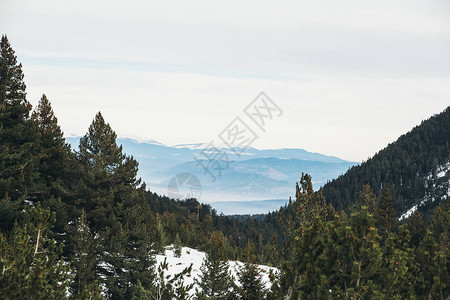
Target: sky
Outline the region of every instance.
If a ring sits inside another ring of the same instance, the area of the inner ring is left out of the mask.
[[[116,0],[112,1],[0,0],[0,34],[6,34],[24,70],[29,101],[35,106],[42,94],[47,94],[66,136],[84,135],[96,112],[100,111],[119,136],[147,140],[155,140],[168,145],[216,141],[219,135],[237,116],[245,118],[244,109],[263,90],[284,113],[267,123],[266,130],[258,132],[258,137],[251,146],[258,148],[301,148],[354,161],[365,160],[429,117],[444,110],[450,103],[450,4],[449,0],[367,1],[245,1],[185,1]]]

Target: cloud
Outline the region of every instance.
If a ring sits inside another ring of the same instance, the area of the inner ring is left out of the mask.
[[[284,1],[269,3],[258,1],[229,1],[222,3],[207,1],[135,1],[131,4],[125,1],[19,1],[6,1],[0,23],[17,43],[17,49],[26,52],[33,60],[33,54],[45,53],[58,54],[60,58],[72,58],[86,64],[86,57],[90,57],[90,66],[105,65],[104,58],[110,58],[110,64],[120,68],[134,68],[136,62],[140,62],[150,70],[152,67],[185,70],[213,69],[216,73],[258,73],[268,77],[272,73],[293,77],[314,73],[330,72],[334,74],[366,76],[381,75],[449,75],[449,60],[450,24],[448,16],[450,5],[443,1],[431,1],[424,5],[422,1],[383,1],[375,3],[363,3],[359,1],[320,1],[309,3],[298,1]]]
[[[157,140],[166,144],[205,142],[217,139],[217,135],[238,115],[243,116],[242,110],[263,89],[285,112],[280,119],[271,122],[266,133],[260,133],[260,138],[254,146],[262,148],[299,147],[312,151],[335,155],[350,160],[360,160],[365,159],[431,115],[442,110],[447,106],[450,95],[450,79],[382,78],[368,79],[355,77],[351,78],[322,77],[300,80],[237,78],[186,73],[122,71],[118,70],[100,70],[32,65],[24,65],[28,90],[28,97],[35,105],[42,93],[46,93],[52,103],[66,134],[84,134],[95,113],[100,110],[118,133],[123,136],[136,136]]]
[[[152,138],[168,144],[188,143],[211,140],[263,89],[287,112],[257,142],[259,147],[300,147],[353,160],[365,159],[431,114],[441,111],[448,105],[450,80],[449,48],[450,44],[450,4],[445,0],[421,1],[279,1],[275,2],[247,1],[104,1],[8,0],[0,2],[0,28],[7,34],[20,60],[24,65],[30,100],[35,104],[43,92],[48,95],[67,134],[83,134],[97,110],[101,110],[119,134]]]

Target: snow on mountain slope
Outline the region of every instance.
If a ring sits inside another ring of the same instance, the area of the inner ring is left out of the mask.
[[[425,197],[418,202],[400,216],[399,221],[409,218],[416,210],[422,206],[432,203],[436,201],[442,201],[446,199],[450,194],[450,162],[446,163],[438,166],[430,172],[425,177],[424,182],[426,190]]]
[[[182,247],[182,253],[179,258],[175,257],[173,247],[171,246],[166,247],[164,255],[156,255],[156,266],[163,262],[165,258],[167,258],[168,268],[165,272],[165,276],[172,276],[179,273],[184,269],[188,267],[192,264],[192,271],[190,276],[185,276],[184,281],[184,285],[195,283],[195,279],[198,279],[201,274],[200,268],[206,255],[204,252],[188,247]],[[263,283],[268,290],[272,286],[269,278],[269,274],[271,270],[275,275],[280,271],[276,268],[263,265],[258,265],[259,269],[261,270]],[[237,274],[243,263],[239,261],[228,261],[229,267],[229,271],[233,277],[237,285],[239,285]],[[191,295],[195,293],[195,289],[200,287],[196,283],[190,293]]]
[[[412,215],[414,214],[417,209],[418,205],[415,205],[412,207],[407,211],[401,215],[398,219],[400,221],[404,220],[402,219],[406,219],[408,218]]]

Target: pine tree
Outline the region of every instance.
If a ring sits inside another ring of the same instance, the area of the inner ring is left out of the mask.
[[[65,299],[67,295],[68,287],[72,279],[69,270],[69,266],[59,257],[62,251],[62,247],[57,245],[54,240],[49,239],[49,231],[55,217],[48,208],[43,210],[39,203],[36,207],[32,206],[27,208],[23,220],[23,224],[16,223],[9,237],[0,233],[0,276],[0,299]]]
[[[392,194],[392,190],[390,185],[387,185],[383,190],[379,206],[377,210],[377,217],[379,226],[384,236],[388,236],[387,235],[396,225],[397,220],[396,217],[396,213],[393,206],[394,204],[394,200]]]
[[[243,265],[239,269],[238,276],[238,280],[240,285],[238,288],[238,294],[240,299],[251,300],[257,300],[265,298],[266,290],[262,280],[262,276],[261,271],[255,263],[254,265],[254,254],[251,252],[253,251],[251,245],[249,244],[246,250],[246,260]]]
[[[131,300],[152,300],[156,298],[153,296],[151,291],[145,289],[142,285],[140,281],[138,281],[138,282],[133,293]]]
[[[37,129],[39,150],[38,154],[39,162],[39,168],[40,180],[42,181],[41,194],[47,197],[51,194],[57,196],[61,195],[61,189],[57,190],[56,184],[58,180],[60,181],[69,174],[67,162],[71,157],[70,147],[66,142],[62,131],[54,114],[51,104],[45,95],[43,95],[37,107],[33,112],[31,117]]]
[[[428,299],[447,299],[450,294],[450,273],[448,265],[450,260],[450,248],[449,250],[450,240],[449,227],[450,221],[450,197],[447,197],[446,201],[439,207],[435,211],[430,222],[425,236],[420,245],[416,250],[418,265],[421,277],[420,283],[417,286],[417,294]]]
[[[330,287],[333,297],[341,297],[345,295],[356,298],[372,298],[381,297],[381,292],[380,284],[376,280],[382,266],[383,250],[380,246],[381,238],[375,225],[375,218],[374,214],[370,212],[368,206],[363,205],[359,208],[352,209],[348,217],[343,212],[328,228],[330,236],[328,247],[330,251],[326,254],[333,259],[333,264],[327,276],[329,281],[334,286]]]
[[[321,270],[324,266],[317,263],[323,255],[322,251],[326,248],[325,227],[324,223],[327,219],[327,209],[324,199],[320,193],[314,193],[311,178],[308,174],[302,174],[300,185],[296,184],[296,200],[289,205],[288,210],[293,213],[280,216],[280,221],[286,229],[289,244],[285,246],[288,251],[283,264],[283,272],[280,281],[280,287],[278,291],[274,291],[276,296],[289,299],[295,299],[301,295],[309,295],[314,292],[313,290],[318,288],[318,283],[320,282]],[[315,269],[310,266],[316,266]]]
[[[78,203],[79,207],[85,210],[92,232],[98,239],[99,246],[96,250],[99,260],[97,268],[107,287],[107,295],[113,299],[124,298],[131,298],[135,286],[139,280],[144,288],[149,288],[153,279],[153,243],[155,236],[154,218],[145,200],[144,193],[145,186],[139,187],[140,181],[136,177],[138,169],[138,162],[133,158],[122,153],[122,146],[118,146],[116,142],[116,134],[104,120],[102,115],[98,113],[85,136],[80,139],[80,143],[78,157],[84,168],[84,187]]]
[[[13,49],[12,49],[6,36],[2,36],[0,44],[0,160],[0,202],[7,196],[13,202],[25,199],[33,190],[35,180],[38,176],[34,169],[35,168],[36,160],[34,153],[34,147],[36,139],[36,132],[30,117],[31,104],[26,99],[25,84],[23,78],[22,65],[18,63]],[[2,217],[0,222],[0,228],[6,230],[10,230],[20,210],[6,212],[1,209],[0,214],[2,216],[8,215],[12,218],[7,219]]]
[[[148,289],[152,287],[155,276],[154,270],[155,264],[154,256],[158,250],[154,245],[157,241],[156,229],[154,225],[155,223],[155,218],[145,200],[143,194],[145,189],[145,185],[138,189],[136,196],[130,195],[130,201],[126,201],[124,219],[123,223],[126,236],[126,243],[123,252],[126,259],[125,269],[130,271],[125,272],[124,281],[129,283],[133,286],[127,290],[127,298],[130,298],[134,287],[139,281],[142,286]]]
[[[37,130],[38,137],[37,146],[38,169],[39,177],[37,181],[37,187],[34,192],[34,196],[41,201],[43,205],[48,207],[55,212],[57,217],[55,225],[53,229],[56,233],[55,238],[61,240],[66,229],[65,226],[78,215],[74,207],[74,198],[76,198],[76,189],[74,187],[80,179],[80,168],[75,156],[71,151],[70,147],[66,142],[50,103],[45,95],[43,95],[37,107],[33,112],[31,118]]]
[[[410,246],[410,239],[411,237],[406,225],[403,225],[398,228],[398,232],[389,232],[382,248],[383,250],[383,258],[381,267],[378,274],[380,283],[385,298],[392,299],[414,299],[415,293],[413,287],[416,275],[414,270],[418,267],[414,259],[414,254],[413,250]]]
[[[104,230],[108,227],[111,227],[116,220],[113,216],[118,216],[123,214],[123,209],[124,202],[130,198],[130,194],[134,195],[139,182],[136,178],[138,167],[138,162],[131,157],[127,156],[122,153],[122,146],[117,146],[116,141],[117,135],[112,129],[104,120],[102,115],[99,112],[90,126],[86,135],[80,139],[78,158],[84,167],[84,176],[83,180],[85,185],[84,194],[78,203],[78,207],[85,209],[91,227],[94,231],[99,230]]]
[[[425,237],[420,246],[416,251],[418,264],[418,269],[420,277],[417,279],[421,280],[416,284],[416,294],[426,299],[447,299],[450,292],[449,279],[448,263],[450,255],[449,254],[448,244],[445,245],[436,240],[432,231],[428,229]]]
[[[234,286],[228,270],[228,262],[225,260],[224,237],[221,232],[213,232],[208,243],[206,256],[200,269],[201,273],[197,282],[202,291],[197,291],[197,296],[201,299],[227,299],[230,293],[230,289]]]
[[[158,238],[158,242],[155,246],[157,252],[162,252],[164,247],[168,245],[168,238],[165,230],[161,220],[162,218],[162,216],[158,214],[157,215],[156,217],[157,221],[157,225],[156,223],[157,228]]]
[[[182,247],[180,238],[178,232],[177,232],[175,237],[173,245],[174,245],[174,256],[178,258],[181,257]]]
[[[366,206],[368,210],[370,213],[374,213],[379,205],[379,200],[369,185],[364,185],[358,196],[358,199],[355,204],[358,209],[362,207],[362,206]]]
[[[83,210],[81,216],[77,222],[72,233],[73,245],[73,254],[71,258],[75,275],[75,279],[72,288],[72,293],[76,299],[83,299],[87,298],[92,299],[100,299],[101,295],[100,294],[101,291],[98,284],[99,280],[95,270],[97,263],[96,254],[96,241],[90,229],[86,219],[86,214]]]
[[[422,216],[419,211],[416,210],[410,219],[408,219],[408,228],[411,234],[411,243],[413,247],[417,247],[426,234],[426,224]]]

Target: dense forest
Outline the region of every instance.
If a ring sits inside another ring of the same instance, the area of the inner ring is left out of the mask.
[[[200,203],[195,199],[175,200],[152,193],[137,176],[138,162],[131,156],[126,155],[116,141],[116,134],[99,112],[80,141],[78,149],[71,149],[66,141],[47,97],[43,95],[37,107],[33,109],[27,99],[22,67],[4,35],[1,40],[0,89],[0,299],[293,299],[323,298],[364,299],[449,299],[449,217],[450,201],[448,197],[425,220],[418,211],[402,225],[397,220],[398,201],[410,198],[405,194],[401,200],[395,184],[374,185],[374,191],[367,185],[355,186],[348,196],[348,202],[331,200],[332,206],[324,197],[331,189],[327,186],[323,192],[313,192],[310,175],[304,174],[295,188],[297,196],[277,212],[256,216],[221,216],[208,205]],[[155,255],[169,245],[173,245],[177,251],[182,244],[206,251],[199,290],[189,294],[192,285],[185,285],[182,278],[190,272],[189,267],[172,278],[164,277],[165,263],[156,266]],[[423,147],[446,146],[433,148],[439,159],[432,164],[440,164],[449,154],[448,135],[443,145],[441,136],[425,126],[422,131],[432,131],[412,139],[413,146],[423,142]],[[410,164],[416,165],[418,172],[427,172],[428,157],[428,151],[418,147],[424,153],[409,157],[408,167],[386,159],[386,164],[410,170]],[[271,274],[272,288],[268,290],[261,284],[261,276],[255,264],[265,264],[278,267],[281,274]],[[230,259],[245,262],[238,275],[237,284],[230,276],[224,263]],[[434,117],[441,126],[448,121],[448,108],[443,115],[447,120]]]
[[[432,117],[402,136],[359,166],[352,167],[347,173],[328,183],[323,188],[323,193],[327,200],[337,209],[345,209],[355,203],[359,192],[365,184],[370,185],[378,196],[385,185],[390,185],[395,200],[394,207],[399,214],[404,212],[415,205],[420,204],[418,208],[425,215],[431,215],[434,209],[445,200],[449,190],[450,174],[450,106],[442,112]],[[445,174],[440,177],[436,175],[441,171]]]

